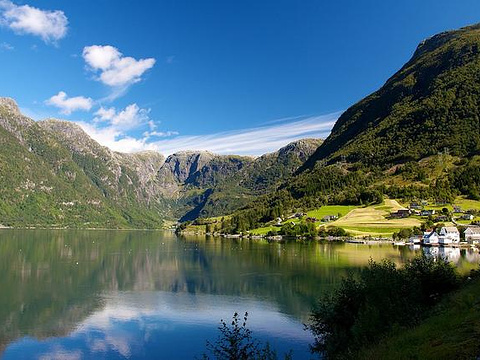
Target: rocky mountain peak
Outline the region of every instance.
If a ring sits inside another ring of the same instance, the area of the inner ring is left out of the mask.
[[[113,153],[111,150],[99,144],[88,135],[78,124],[68,121],[51,118],[38,122],[39,126],[45,130],[53,133],[67,146],[73,151],[81,153],[94,153],[98,155],[102,153],[106,153],[110,154]]]
[[[19,108],[16,102],[16,101],[11,98],[7,97],[0,97],[0,107],[1,107],[9,112],[13,115],[21,115]]]
[[[165,163],[160,171],[160,175],[172,174],[176,181],[183,183],[193,174],[204,166],[216,156],[212,153],[205,151],[181,151],[167,157]]]
[[[4,128],[11,133],[22,143],[24,143],[24,135],[25,131],[35,124],[35,121],[29,118],[22,115],[16,102],[10,98],[4,97],[0,99],[0,126]]]
[[[279,149],[277,152],[279,156],[285,156],[292,153],[296,154],[303,162],[322,144],[323,140],[319,139],[308,138],[306,139],[302,139],[294,141]]]

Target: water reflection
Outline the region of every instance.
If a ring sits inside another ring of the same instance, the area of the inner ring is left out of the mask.
[[[205,340],[215,338],[219,319],[229,319],[234,311],[249,311],[252,330],[285,350],[293,348],[300,358],[308,356],[309,334],[302,330],[311,308],[317,298],[326,290],[337,284],[342,276],[365,265],[370,258],[377,260],[387,257],[400,264],[422,250],[388,245],[371,245],[290,242],[285,244],[256,241],[195,237],[179,238],[170,233],[130,231],[25,231],[0,230],[0,345],[4,358],[60,357],[85,358],[150,358],[190,358],[203,352]],[[452,248],[425,248],[432,256],[434,249],[458,264],[460,268],[474,267],[479,258],[478,253]]]

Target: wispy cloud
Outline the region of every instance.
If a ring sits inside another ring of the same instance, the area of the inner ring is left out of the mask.
[[[158,151],[164,154],[171,154],[179,151],[188,150],[206,150],[220,154],[259,155],[274,151],[287,144],[298,139],[311,137],[316,138],[325,138],[330,132],[340,113],[334,113],[326,115],[311,117],[305,119],[279,124],[227,132],[221,132],[208,135],[190,136],[179,136],[175,138],[157,141],[152,143]]]
[[[68,20],[63,11],[57,10],[42,10],[38,8],[27,5],[17,5],[8,0],[0,0],[0,24],[4,25],[19,34],[28,34],[40,37],[46,43],[55,43],[66,36],[68,29]]]
[[[107,127],[101,128],[94,124],[84,123],[79,123],[90,136],[103,145],[109,147],[114,151],[131,152],[146,150],[155,150],[165,155],[169,155],[183,150],[206,150],[220,154],[259,155],[274,151],[291,142],[299,139],[311,137],[316,138],[323,138],[327,137],[340,114],[340,112],[326,115],[310,117],[288,122],[276,123],[272,125],[203,135],[192,135],[176,136],[177,132],[155,131],[151,128],[150,132],[144,132],[142,137],[135,137],[127,134],[120,129],[112,125]],[[152,136],[175,136],[170,138],[152,141]],[[144,127],[147,121],[142,121]],[[109,112],[107,108],[102,112]],[[111,116],[111,113],[106,115]]]
[[[80,110],[84,111],[88,111],[92,108],[93,104],[93,100],[91,98],[83,97],[84,96],[69,97],[65,92],[61,91],[56,95],[53,96],[44,102],[47,104],[59,108],[61,113],[67,115],[71,114],[72,112]]]

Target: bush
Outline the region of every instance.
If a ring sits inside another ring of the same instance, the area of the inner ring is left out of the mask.
[[[335,237],[345,237],[349,236],[348,232],[346,232],[343,228],[335,227],[331,227],[327,229],[325,227],[321,227],[318,234],[321,237],[326,237],[330,236]]]
[[[362,270],[357,278],[351,274],[342,280],[340,287],[322,299],[312,313],[309,328],[315,337],[315,341],[311,351],[320,353],[325,352],[326,358],[338,358],[352,356],[356,350],[366,343],[374,343],[383,335],[397,327],[408,327],[417,324],[428,308],[435,303],[442,295],[451,291],[457,287],[459,283],[453,266],[446,261],[441,259],[435,260],[424,256],[412,260],[402,269],[397,269],[396,265],[389,260],[383,260],[380,264],[370,260],[368,267]]]
[[[253,338],[251,330],[246,327],[248,314],[246,311],[242,321],[238,313],[234,313],[230,327],[224,320],[221,320],[221,324],[219,328],[221,334],[215,343],[207,342],[207,349],[211,352],[215,359],[222,360],[276,360],[277,356],[276,352],[270,348],[268,343],[264,346],[257,340]],[[292,358],[291,352],[285,355],[284,359],[289,360]],[[201,357],[205,360],[210,359],[206,353]]]

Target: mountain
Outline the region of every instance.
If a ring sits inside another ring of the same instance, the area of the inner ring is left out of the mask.
[[[308,139],[294,142],[274,153],[257,158],[242,156],[212,154],[208,152],[179,152],[166,158],[157,152],[149,151],[132,154],[115,152],[99,144],[87,135],[80,126],[71,122],[53,119],[36,122],[22,115],[13,99],[0,98],[0,198],[0,225],[15,226],[138,228],[160,228],[163,219],[193,219],[201,216],[222,215],[232,212],[251,201],[256,196],[268,193],[296,171],[320,144],[319,140]]]
[[[330,135],[309,160],[302,169],[312,168],[317,161],[324,161],[330,163],[343,159],[349,162],[359,161],[368,164],[387,166],[412,160],[418,160],[445,150],[455,156],[469,156],[480,152],[480,24],[456,30],[440,33],[420,43],[410,60],[377,91],[352,106],[338,119]]]
[[[0,179],[1,185],[0,221],[1,225],[26,226],[122,227],[160,227],[162,222],[162,203],[152,189],[157,167],[164,160],[157,154],[149,154],[127,155],[114,153],[94,142],[76,125],[54,120],[36,122],[22,115],[14,101],[10,99],[0,99]]]
[[[289,215],[293,212],[319,207],[326,204],[368,204],[381,202],[384,196],[409,200],[428,199],[439,202],[451,202],[456,196],[463,195],[476,200],[480,199],[480,24],[436,35],[420,43],[411,59],[378,90],[352,106],[340,116],[331,133],[294,175],[267,195],[258,197],[235,213],[222,224],[222,232],[240,232],[261,226],[279,216]]]
[[[158,172],[163,186],[171,196],[175,193],[177,209],[175,215],[183,221],[192,220],[198,217],[219,216],[229,214],[235,210],[247,204],[256,196],[266,194],[274,190],[276,186],[290,177],[308,158],[318,147],[322,141],[318,139],[303,139],[291,143],[275,152],[263,155],[257,158],[231,155],[218,155],[207,152],[182,152],[169,156]]]

